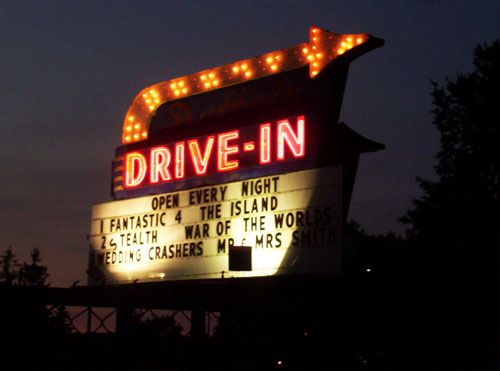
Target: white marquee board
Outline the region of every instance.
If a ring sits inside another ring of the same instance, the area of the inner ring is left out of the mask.
[[[278,274],[339,272],[341,260],[342,206],[342,166],[333,166],[324,168],[300,171],[190,189],[171,193],[103,203],[93,207],[90,238],[89,284],[95,284],[96,271],[107,284],[171,280],[266,276]],[[229,244],[252,247],[252,271],[228,271]]]

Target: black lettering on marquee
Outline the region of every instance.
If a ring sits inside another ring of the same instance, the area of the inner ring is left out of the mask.
[[[217,239],[217,253],[220,254],[225,254],[226,252],[226,247],[228,248],[232,246],[234,246],[234,239],[232,238],[228,238],[224,239]]]
[[[207,238],[209,237],[209,231],[210,227],[208,223],[201,223],[203,224],[186,225],[185,228],[185,237],[186,239]]]

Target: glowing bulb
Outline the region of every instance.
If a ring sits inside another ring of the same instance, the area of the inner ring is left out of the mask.
[[[279,67],[275,64],[273,64],[272,66],[271,64],[271,69],[272,71],[276,71],[278,68]]]
[[[180,88],[181,86],[181,89],[184,85],[184,81],[179,81],[178,84]]]
[[[316,58],[321,59],[323,55],[321,54],[323,53],[317,53],[316,56]]]
[[[340,55],[344,53],[344,49],[338,49],[337,51],[337,55],[338,54]]]
[[[241,65],[241,69],[244,71],[246,71],[248,67],[249,66],[245,63]]]
[[[270,56],[266,58],[266,62],[269,64],[271,64],[273,62],[273,58]]]
[[[126,142],[130,142],[131,138],[130,136],[126,136],[125,139]]]
[[[234,74],[235,73],[238,73],[240,69],[239,68],[238,66],[233,66],[232,70]]]
[[[131,132],[132,130],[132,126],[127,126],[126,129],[127,132]]]
[[[203,74],[205,75],[201,75],[201,81],[206,81],[207,79],[207,75]]]
[[[302,50],[304,54],[308,54],[309,51],[308,48],[303,48]]]
[[[219,84],[219,80],[213,80],[213,84],[214,86],[218,86]]]
[[[352,41],[352,37],[348,37],[346,38],[347,42],[351,43]]]
[[[359,44],[361,44],[363,42],[363,38],[359,37],[356,39],[356,43]]]
[[[128,121],[133,122],[134,120],[134,116],[129,116],[128,119]]]
[[[147,136],[147,132],[142,132],[142,134],[141,134],[143,138],[146,138]]]
[[[314,56],[312,55],[308,55],[307,58],[310,62],[311,61],[314,59]]]
[[[174,93],[175,96],[179,96],[180,95],[180,91],[179,90],[175,90]]]
[[[138,140],[139,138],[139,134],[134,134],[134,136],[133,136],[135,140]]]
[[[246,71],[245,74],[246,77],[249,78],[253,75],[252,74],[251,71]]]
[[[318,74],[318,71],[314,70],[311,72],[312,76],[314,76]]]
[[[184,94],[187,94],[188,90],[185,86],[182,90],[183,95]]]
[[[214,79],[215,76],[213,72],[210,72],[212,73],[208,73],[210,74],[208,75],[210,79]]]
[[[205,82],[204,85],[207,89],[208,88],[212,85],[208,82]]]
[[[138,123],[134,125],[134,127],[136,130],[140,128],[140,123],[139,125]]]

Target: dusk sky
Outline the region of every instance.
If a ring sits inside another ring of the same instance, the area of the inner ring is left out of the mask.
[[[500,38],[500,1],[488,1],[177,1],[5,1],[0,2],[0,238],[1,252],[11,245],[21,261],[28,258],[28,252],[37,246],[42,252],[43,263],[49,267],[51,286],[68,286],[77,279],[84,285],[88,251],[88,236],[92,205],[110,200],[111,164],[115,148],[120,145],[122,120],[135,95],[143,88],[156,83],[308,41],[308,29],[313,24],[337,33],[369,33],[385,40],[385,46],[363,56],[351,64],[340,118],[360,134],[386,145],[385,151],[364,155],[361,159],[348,218],[357,220],[369,233],[405,232],[397,220],[411,205],[411,200],[421,195],[414,176],[433,178],[434,156],[439,147],[437,132],[431,123],[431,79],[443,83],[446,76],[454,78],[457,72],[472,71],[472,55],[475,45]]]

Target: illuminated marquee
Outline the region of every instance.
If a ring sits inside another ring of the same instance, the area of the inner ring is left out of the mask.
[[[342,166],[334,166],[321,169],[306,170],[167,193],[110,202],[93,206],[90,240],[90,271],[105,272],[106,283],[145,282],[149,281],[266,276],[270,275],[313,272],[336,273],[340,271],[340,246],[342,234]],[[252,250],[252,269],[248,271],[230,271],[228,261],[229,250],[233,246],[246,246]]]
[[[180,180],[187,177],[204,176],[210,171],[221,172],[235,171],[240,169],[240,158],[241,153],[257,151],[257,156],[252,156],[256,161],[255,165],[263,165],[278,161],[304,157],[306,153],[306,121],[304,116],[299,116],[292,119],[282,119],[272,123],[260,124],[256,129],[256,141],[252,140],[242,143],[240,139],[240,129],[220,133],[199,138],[192,138],[166,145],[157,146],[140,151],[129,152],[125,155],[123,175],[125,180],[125,188],[134,188],[145,184],[152,185]]]
[[[384,41],[366,34],[342,35],[311,27],[307,43],[155,84],[144,89],[135,97],[125,116],[122,128],[122,145],[116,148],[112,168],[112,201],[94,206],[90,233],[89,284],[218,278],[268,276],[281,274],[339,273],[341,269],[342,234],[360,153],[379,150],[384,147],[359,135],[338,121],[350,60],[382,45]],[[234,263],[245,258],[243,266]]]

